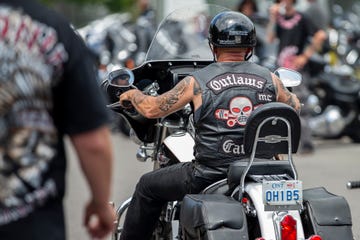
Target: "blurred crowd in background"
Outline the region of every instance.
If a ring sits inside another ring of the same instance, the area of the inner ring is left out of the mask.
[[[137,66],[143,62],[148,48],[154,35],[158,25],[164,17],[170,13],[175,9],[186,5],[207,3],[203,0],[189,1],[178,1],[140,0],[136,0],[129,11],[124,12],[108,13],[78,28],[79,32],[84,39],[98,61],[101,74],[101,70],[114,64],[125,66],[131,68]],[[234,2],[230,7],[229,2],[225,5],[231,9],[236,9],[238,5]],[[224,5],[224,3],[211,2],[215,4]],[[102,15],[107,11],[103,11]]]
[[[208,3],[221,5],[230,9],[240,11],[249,16],[256,23],[258,39],[257,56],[268,55],[263,61],[263,65],[272,64],[271,56],[275,56],[276,49],[273,45],[265,44],[266,36],[266,28],[269,18],[269,9],[277,1],[269,0],[231,0],[227,1],[203,0],[184,1],[166,0],[136,0],[128,11],[122,12],[111,12],[104,7],[96,6],[96,10],[94,13],[91,6],[83,7],[83,13],[76,10],[68,11],[68,5],[60,5],[59,10],[65,12],[78,30],[79,32],[98,59],[98,62],[101,66],[116,62],[131,68],[142,63],[147,48],[151,42],[151,38],[161,20],[168,14],[176,8],[188,5],[195,4]],[[359,31],[357,26],[359,21],[360,4],[355,1],[298,0],[295,6],[298,10],[308,15],[314,22],[319,27],[329,32],[332,28],[347,34],[346,38],[355,38]],[[333,38],[326,42],[324,47],[330,47],[329,44],[335,45],[339,45],[340,38],[336,39]],[[95,18],[84,23],[82,19],[90,19],[90,15]],[[332,54],[331,59],[332,63],[338,60]],[[80,19],[78,18],[85,14],[87,18]],[[344,56],[347,50],[340,49],[340,54],[342,50]],[[71,14],[75,11],[78,14]],[[333,43],[327,43],[331,40]]]
[[[74,25],[97,60],[99,71],[99,81],[104,80],[107,74],[112,68],[122,66],[132,69],[144,62],[147,50],[161,20],[175,9],[190,5],[207,3],[220,5],[247,15],[255,23],[257,34],[257,45],[253,56],[249,61],[254,61],[272,70],[289,63],[295,63],[299,66],[289,66],[303,74],[305,80],[302,88],[298,93],[304,106],[302,113],[303,121],[303,146],[302,151],[306,153],[315,151],[312,141],[312,135],[324,138],[337,138],[348,135],[355,142],[360,142],[359,98],[360,84],[360,1],[312,0],[231,0],[227,1],[203,0],[137,0],[127,11],[111,12],[107,8],[97,7],[97,11],[91,14],[91,8],[84,8],[94,19],[83,24]],[[284,64],[279,62],[282,55],[281,51],[288,42],[291,48],[296,41],[299,48],[304,54],[297,53],[296,61],[289,60]],[[288,16],[284,17],[282,28],[278,22],[274,38],[269,42],[269,27],[275,7],[278,14],[286,16],[285,11],[294,12]],[[292,22],[297,21],[294,13],[299,13],[305,20],[303,24],[304,28],[287,32]],[[311,45],[313,38],[316,42],[309,53],[305,52],[306,47]],[[286,5],[291,6],[295,11],[287,9]],[[121,123],[120,128],[125,129]],[[321,30],[318,35],[317,30]]]

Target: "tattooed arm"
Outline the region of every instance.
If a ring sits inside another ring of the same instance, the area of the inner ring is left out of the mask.
[[[277,101],[285,103],[291,106],[299,113],[300,111],[301,106],[300,102],[298,98],[295,94],[290,92],[283,84],[281,80],[274,74],[272,74],[272,77],[274,84],[277,97]]]
[[[140,90],[133,89],[121,94],[120,99],[121,106],[123,105],[123,101],[130,101],[137,111],[141,114],[147,118],[157,118],[166,116],[181,109],[188,103],[193,101],[195,106],[199,105],[199,97],[201,103],[201,91],[199,86],[196,80],[192,77],[188,76],[179,82],[175,87],[168,91],[158,96],[151,96],[143,94]]]

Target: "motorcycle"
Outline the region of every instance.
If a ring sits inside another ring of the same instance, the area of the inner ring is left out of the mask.
[[[347,136],[351,138],[353,142],[360,143],[360,89],[359,72],[360,54],[359,49],[360,43],[359,38],[358,15],[350,12],[346,15],[339,5],[333,5],[334,17],[332,24],[335,28],[329,28],[328,33],[328,39],[326,42],[323,53],[310,59],[310,80],[308,84],[310,92],[311,93],[306,104],[312,115],[309,120],[309,124],[312,130],[314,136],[325,138],[331,138],[335,139],[340,137]]]
[[[147,42],[145,39],[140,41],[139,39],[144,37],[137,34],[143,32],[142,28],[139,27],[137,23],[133,25],[130,13],[116,13],[91,22],[87,25],[81,28],[77,29],[78,32],[95,58],[97,63],[99,84],[106,76],[108,72],[119,67],[135,68],[135,66],[140,65],[143,59],[142,56],[144,55],[143,50],[144,47],[139,45],[139,41],[143,46]],[[111,128],[112,132],[120,132],[127,136],[128,136],[131,127],[124,121],[122,116],[114,113],[112,115]]]
[[[307,111],[310,111],[309,125],[314,136],[329,139],[336,139],[347,135],[353,142],[358,143],[360,142],[360,81],[352,76],[343,65],[342,69],[334,69],[324,64],[318,64],[320,67],[319,73],[315,74],[310,78],[309,85],[310,94],[305,104],[307,108]]]
[[[321,239],[352,239],[350,208],[345,199],[330,193],[323,188],[316,188],[303,190],[293,162],[292,154],[296,153],[299,142],[300,130],[300,120],[294,109],[283,103],[268,103],[255,109],[247,121],[245,131],[243,149],[250,157],[237,161],[229,167],[228,177],[209,186],[198,194],[188,194],[180,201],[168,202],[164,207],[153,235],[152,239],[270,239],[288,240]],[[140,66],[131,70],[123,68],[111,72],[101,85],[109,97],[109,108],[123,116],[132,128],[130,136],[139,146],[136,158],[141,161],[152,160],[155,169],[193,159],[194,131],[191,106],[187,105],[181,110],[163,118],[155,119],[146,119],[133,108],[122,108],[119,103],[119,94],[136,87],[148,95],[155,96],[169,90],[183,78],[213,62],[213,55],[209,48],[205,33],[199,30],[196,21],[199,17],[209,20],[218,13],[227,9],[214,5],[202,5],[176,10],[163,20],[158,29],[148,51],[145,62]],[[301,74],[287,69],[279,69],[275,72],[287,87],[297,86],[301,81]],[[123,217],[129,205],[131,197],[116,208],[117,218],[117,226],[111,238],[118,240],[121,235]],[[284,154],[285,160],[259,159],[257,155],[262,153],[273,154]],[[234,147],[229,142],[229,150]]]
[[[135,61],[136,57],[139,53],[137,42],[137,37],[135,33],[135,26],[131,22],[131,15],[128,13],[115,13],[100,19],[95,20],[86,25],[81,28],[77,29],[77,31],[84,41],[92,54],[93,54],[97,62],[98,72],[100,83],[105,78],[108,71],[117,66],[124,66],[128,68],[132,68],[139,63]]]

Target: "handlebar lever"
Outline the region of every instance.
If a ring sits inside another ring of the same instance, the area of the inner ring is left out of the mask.
[[[122,108],[126,109],[133,108],[133,107],[130,101],[125,100],[125,102],[124,100],[121,106],[120,101],[116,102],[106,105],[109,108]]]
[[[120,104],[120,102],[116,102],[106,105],[108,108],[113,108],[122,107]]]
[[[360,181],[349,181],[346,186],[347,186],[348,189],[351,189],[360,188]]]
[[[122,106],[125,108],[132,108],[133,107],[131,103],[131,101],[125,100],[122,102]]]

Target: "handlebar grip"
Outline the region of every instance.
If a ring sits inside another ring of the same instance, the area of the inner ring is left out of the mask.
[[[346,186],[347,186],[348,189],[351,189],[360,188],[360,181],[349,181]]]
[[[132,108],[133,107],[131,103],[131,101],[125,100],[123,102],[122,100],[122,105],[126,108]]]

